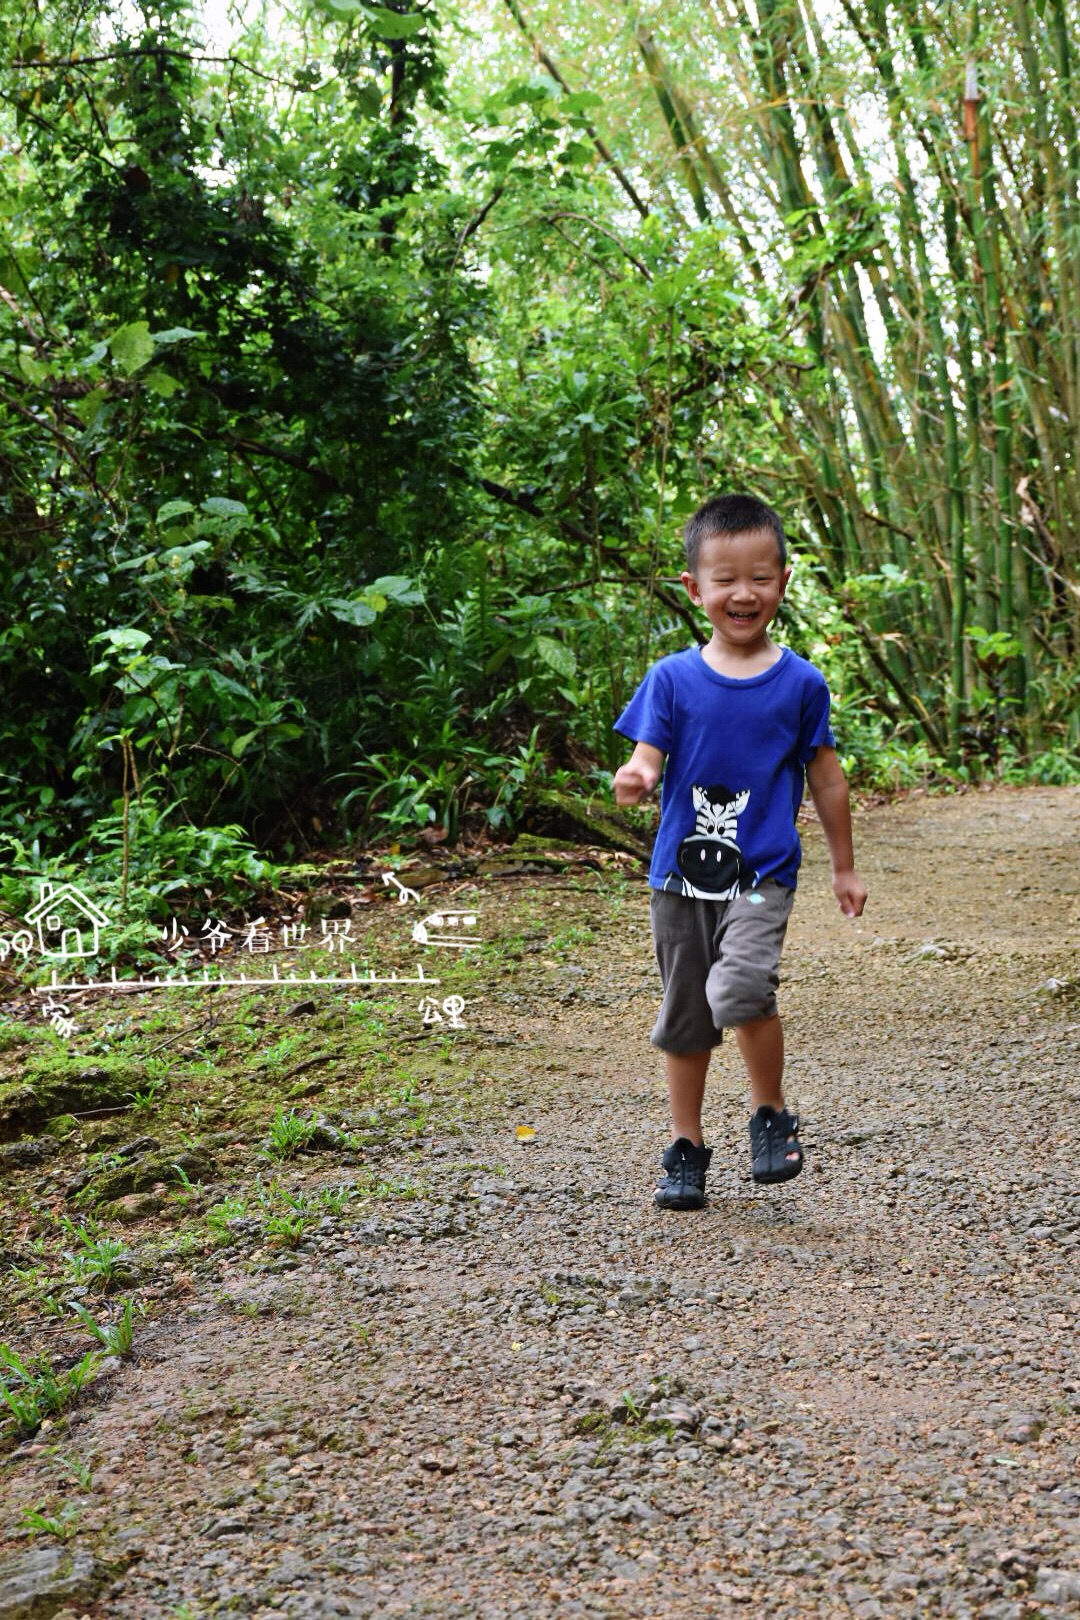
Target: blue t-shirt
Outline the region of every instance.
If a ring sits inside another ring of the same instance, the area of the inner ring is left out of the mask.
[[[667,755],[662,784],[661,817],[649,873],[650,886],[692,897],[728,900],[770,878],[794,890],[802,854],[795,821],[803,795],[804,769],[820,746],[835,746],[829,723],[830,698],[825,679],[815,667],[786,648],[769,670],[744,679],[731,678],[713,670],[697,647],[664,658],[653,666],[613,728],[631,740],[652,745]]]

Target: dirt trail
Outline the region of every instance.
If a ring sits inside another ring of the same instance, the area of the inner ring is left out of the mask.
[[[906,801],[859,817],[858,856],[872,899],[859,925],[836,915],[818,831],[811,826],[781,992],[789,1045],[789,1100],[804,1116],[809,1169],[787,1189],[754,1190],[748,1176],[745,1100],[733,1046],[719,1056],[710,1090],[711,1205],[699,1215],[656,1212],[650,1195],[665,1129],[660,1064],[646,1037],[656,998],[644,884],[534,885],[529,895],[481,894],[487,921],[526,936],[484,994],[463,1045],[475,1099],[464,1127],[432,1125],[419,1148],[440,1187],[438,1197],[368,1206],[361,1218],[329,1216],[310,1241],[266,1270],[239,1251],[180,1281],[99,1403],[75,1408],[63,1437],[94,1469],[66,1557],[76,1562],[69,1613],[105,1620],[222,1615],[507,1617],[594,1616],[967,1616],[1004,1620],[1080,1613],[1080,1392],[1075,1315],[1079,1234],[1077,790],[1032,789]],[[44,1494],[51,1434],[13,1456],[2,1475],[4,1532]],[[0,1615],[57,1613],[61,1582],[33,1608],[7,1607],[0,1573]],[[593,935],[553,956],[544,941],[557,929]],[[93,1602],[84,1597],[107,1565],[114,1576]],[[4,1557],[26,1558],[27,1541],[9,1540]]]

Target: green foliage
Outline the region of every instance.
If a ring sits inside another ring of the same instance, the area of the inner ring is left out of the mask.
[[[95,1351],[88,1352],[72,1368],[57,1372],[45,1357],[26,1361],[6,1343],[0,1343],[0,1398],[21,1430],[28,1434],[35,1433],[45,1418],[67,1409],[74,1401],[99,1364],[99,1357]]]
[[[298,1114],[292,1110],[287,1111],[279,1104],[270,1122],[268,1137],[263,1149],[265,1156],[274,1159],[283,1159],[291,1157],[309,1145],[316,1134],[318,1127],[313,1119]]]
[[[130,1257],[122,1241],[99,1233],[92,1227],[85,1227],[66,1219],[63,1223],[69,1236],[75,1239],[77,1247],[67,1253],[66,1277],[71,1285],[106,1290],[125,1274]]]
[[[988,161],[978,198],[968,184],[969,148],[939,113],[952,94],[949,24],[909,8],[861,7],[839,21],[835,50],[785,6],[738,23],[676,5],[656,29],[627,27],[624,6],[536,6],[466,45],[432,6],[320,0],[273,31],[237,22],[226,62],[203,50],[194,0],[136,4],[14,1],[1,21],[0,134],[13,158],[0,176],[0,273],[9,319],[0,330],[0,833],[35,861],[88,866],[136,923],[186,888],[239,897],[271,876],[258,847],[294,852],[329,838],[510,829],[553,783],[576,786],[619,763],[611,725],[648,662],[698,633],[679,584],[678,525],[712,487],[742,485],[778,502],[806,570],[785,626],[799,650],[824,651],[853,761],[869,778],[934,770],[999,771],[1075,755],[1075,386],[1058,282],[1077,277],[1072,174],[1059,201],[1040,153],[1074,153],[1070,84],[1044,66],[1057,48],[1037,9],[1025,45],[1007,8],[988,8],[984,136],[1017,152],[1018,171]],[[842,110],[862,95],[881,115],[861,137]],[[1031,77],[1051,87],[1029,111],[1037,137],[1015,122]],[[583,91],[556,64],[564,48],[589,76]],[[910,143],[928,154],[916,185],[908,172]]]
[[[339,7],[322,37],[334,70],[302,66],[294,122],[275,131],[273,92],[246,64],[289,82],[294,65],[271,60],[258,30],[237,45],[238,73],[198,68],[191,50],[194,15],[180,0],[155,11],[58,8],[47,23],[31,5],[12,28],[22,68],[9,71],[2,94],[20,132],[21,158],[0,196],[18,322],[0,338],[0,459],[8,474],[0,587],[11,618],[0,630],[0,673],[8,699],[0,725],[7,775],[0,784],[0,815],[25,843],[114,833],[121,788],[142,804],[153,780],[151,815],[200,830],[229,819],[304,843],[328,763],[351,757],[369,693],[422,597],[416,578],[430,525],[450,510],[446,465],[468,423],[471,380],[455,323],[473,295],[430,275],[450,249],[452,224],[416,211],[439,169],[417,138],[413,106],[441,82],[430,14]],[[395,101],[390,130],[370,118],[392,85]]]
[[[0,930],[0,955],[11,956],[27,981],[47,977],[53,966],[32,953],[33,937],[19,921],[38,899],[40,883],[73,884],[105,913],[110,922],[100,935],[98,955],[85,957],[85,966],[96,973],[120,963],[159,967],[166,961],[164,922],[191,906],[204,913],[210,905],[240,909],[252,905],[281,875],[281,868],[259,856],[241,827],[197,827],[179,818],[179,808],[165,809],[159,792],[147,787],[140,803],[116,806],[65,854],[47,855],[38,836],[28,845],[16,836],[0,834],[0,915],[13,920]]]
[[[99,1323],[83,1305],[76,1301],[71,1301],[71,1309],[82,1325],[101,1347],[106,1356],[125,1358],[131,1354],[133,1346],[135,1305],[133,1300],[129,1299],[124,1302],[118,1320],[110,1323]]]
[[[50,1535],[62,1541],[67,1541],[77,1532],[79,1511],[73,1504],[65,1504],[58,1513],[50,1514],[41,1509],[25,1510],[22,1515],[22,1524],[33,1534],[45,1534]]]

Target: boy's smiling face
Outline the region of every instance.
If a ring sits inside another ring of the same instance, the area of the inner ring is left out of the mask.
[[[781,565],[776,539],[769,530],[753,530],[734,534],[710,537],[701,542],[695,573],[684,572],[681,577],[692,602],[702,607],[713,629],[713,641],[734,657],[748,657],[768,645],[767,630],[781,603],[792,570]]]

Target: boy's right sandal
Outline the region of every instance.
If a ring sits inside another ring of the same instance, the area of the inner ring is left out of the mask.
[[[667,1148],[662,1157],[662,1165],[665,1173],[655,1191],[655,1202],[661,1207],[678,1210],[695,1210],[703,1208],[706,1203],[706,1175],[713,1151],[703,1145],[697,1145],[687,1138],[680,1138]]]
[[[798,1140],[799,1116],[790,1113],[785,1109],[778,1111],[769,1106],[762,1106],[752,1116],[749,1125],[753,1181],[759,1184],[773,1184],[790,1180],[800,1173],[804,1160],[803,1150]]]

